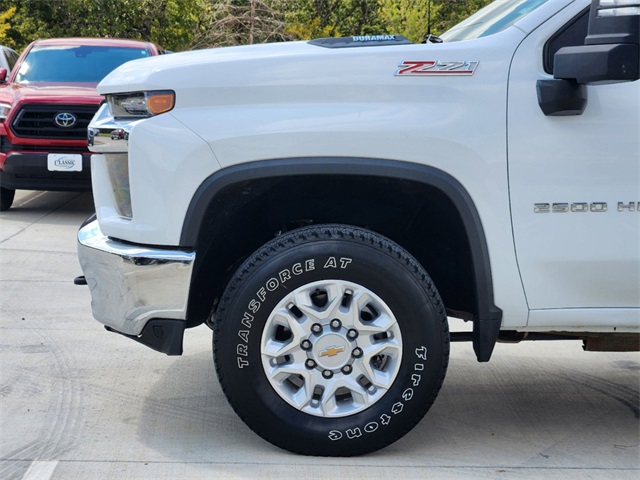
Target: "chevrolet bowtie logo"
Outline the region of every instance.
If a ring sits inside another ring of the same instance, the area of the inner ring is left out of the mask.
[[[325,350],[320,353],[320,357],[326,357],[324,356],[332,357],[337,355],[340,353],[344,352],[345,348],[344,346],[336,346],[334,345],[329,347]]]

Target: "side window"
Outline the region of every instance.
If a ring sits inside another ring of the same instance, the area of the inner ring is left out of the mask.
[[[552,74],[554,57],[555,53],[561,48],[567,46],[574,46],[583,45],[588,31],[589,9],[586,9],[568,23],[564,26],[549,39],[545,45],[544,50],[544,68],[547,73]]]
[[[10,70],[12,70],[19,57],[20,56],[16,53],[12,51],[7,51],[8,63],[10,67]]]

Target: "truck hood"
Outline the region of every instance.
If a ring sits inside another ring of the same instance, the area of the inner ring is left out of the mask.
[[[96,84],[92,83],[79,83],[75,85],[49,83],[38,83],[37,85],[15,84],[9,84],[0,88],[0,101],[5,103],[14,104],[33,101],[38,102],[63,103],[88,103],[92,104],[99,103],[102,99],[96,88]]]
[[[327,48],[303,41],[233,47],[217,48],[152,57],[128,62],[110,73],[98,86],[98,91],[103,94],[159,89],[195,88],[204,84],[208,86],[238,86],[250,84],[268,84],[273,81],[274,73],[278,71],[280,79],[300,79],[311,75],[319,79],[328,71],[319,69],[327,66],[331,70],[351,58],[371,57],[376,53],[394,51],[398,53],[398,49],[417,46],[407,41],[389,45],[384,42],[377,45],[373,42],[362,41],[361,48]],[[318,70],[304,70],[311,65],[316,65]],[[268,77],[260,74],[267,71],[271,72]]]
[[[199,94],[221,87],[228,91],[239,87],[248,93],[247,87],[294,87],[302,85],[309,87],[333,85],[357,85],[392,79],[404,61],[481,61],[496,54],[503,54],[503,63],[512,53],[521,39],[546,20],[575,0],[553,0],[545,3],[504,31],[468,41],[425,45],[390,41],[386,35],[357,37],[351,37],[352,44],[339,46],[330,43],[346,39],[328,39],[221,48],[170,54],[127,62],[106,76],[98,86],[98,91],[102,94],[157,90],[189,91]],[[588,0],[578,0],[586,5]],[[226,100],[218,95],[220,101]]]

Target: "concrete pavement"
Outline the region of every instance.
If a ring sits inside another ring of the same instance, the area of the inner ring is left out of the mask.
[[[636,479],[640,475],[639,422],[640,353],[583,353],[580,342],[535,342],[498,346],[489,364],[476,363],[470,344],[454,344],[447,379],[434,407],[410,434],[383,451],[362,457],[341,459],[295,456],[270,445],[247,429],[228,406],[215,376],[211,356],[211,332],[204,326],[186,332],[184,356],[170,358],[105,330],[91,317],[89,289],[72,285],[73,277],[82,274],[76,258],[76,231],[81,222],[93,212],[90,194],[18,191],[12,210],[0,214],[0,479],[188,479],[221,478],[300,479],[323,478],[457,479],[461,478]]]

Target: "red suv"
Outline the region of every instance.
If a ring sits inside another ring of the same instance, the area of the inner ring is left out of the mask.
[[[0,211],[10,209],[16,189],[78,191],[91,190],[90,165],[90,153],[87,149],[87,126],[102,100],[95,87],[109,72],[127,61],[162,54],[163,50],[155,44],[141,41],[113,39],[68,38],[35,41],[25,49],[8,78],[6,69],[0,67]]]

